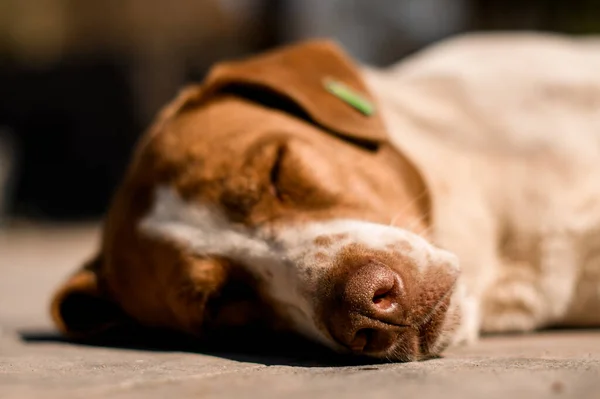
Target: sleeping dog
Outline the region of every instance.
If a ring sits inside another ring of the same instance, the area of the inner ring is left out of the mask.
[[[128,169],[107,213],[99,253],[68,279],[55,295],[50,310],[59,330],[72,337],[86,337],[128,320],[141,325],[175,330],[201,338],[217,331],[254,325],[273,331],[292,331],[336,351],[396,361],[420,360],[440,354],[447,346],[471,342],[484,332],[525,332],[549,326],[600,326],[600,47],[596,41],[541,34],[483,34],[458,37],[433,46],[384,70],[357,65],[333,41],[315,40],[292,45],[246,59],[215,65],[203,83],[187,86],[159,115],[137,146]]]

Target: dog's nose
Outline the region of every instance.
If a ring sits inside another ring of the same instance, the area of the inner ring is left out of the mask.
[[[379,262],[371,260],[348,276],[336,288],[337,298],[329,324],[330,331],[336,340],[356,353],[373,353],[385,351],[397,340],[406,318],[401,304],[403,293],[403,283],[401,277],[389,267]]]

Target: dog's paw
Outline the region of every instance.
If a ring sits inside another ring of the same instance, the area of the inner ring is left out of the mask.
[[[540,326],[544,308],[544,300],[534,278],[524,273],[514,273],[507,276],[488,289],[482,301],[481,326],[484,333],[515,333],[532,331]]]

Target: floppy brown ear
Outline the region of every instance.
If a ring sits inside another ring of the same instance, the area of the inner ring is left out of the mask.
[[[220,93],[231,93],[245,97],[273,108],[283,107],[288,111],[291,104],[303,112],[303,117],[322,127],[325,131],[355,142],[375,146],[388,140],[387,132],[383,120],[377,111],[369,115],[363,114],[348,103],[329,92],[326,87],[327,81],[335,81],[347,87],[374,105],[377,101],[370,92],[362,78],[360,68],[335,42],[327,40],[312,40],[286,46],[245,59],[220,63],[213,67],[204,82],[199,100],[204,101]]]
[[[85,338],[103,332],[125,320],[126,316],[117,304],[109,299],[107,295],[103,293],[100,287],[97,274],[102,260],[99,255],[92,260],[88,262],[65,282],[54,295],[51,304],[51,316],[58,329],[64,334],[72,338]]]

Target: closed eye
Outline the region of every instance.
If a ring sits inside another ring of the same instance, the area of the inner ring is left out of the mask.
[[[286,154],[287,150],[285,146],[279,146],[276,153],[274,162],[270,172],[270,185],[272,194],[280,201],[284,201],[284,196],[281,190],[280,183],[280,179],[282,171],[282,166],[284,158]]]

